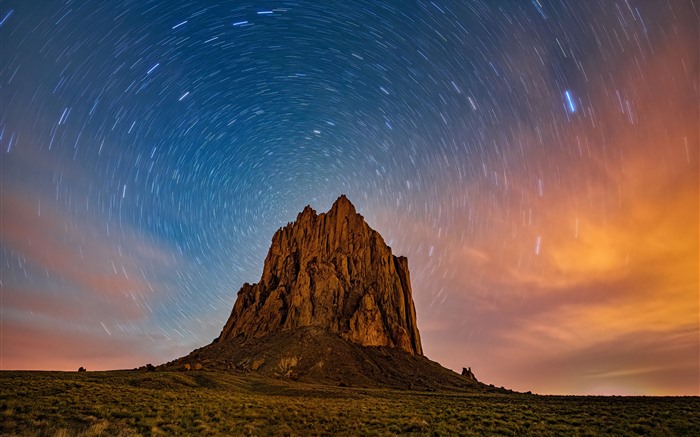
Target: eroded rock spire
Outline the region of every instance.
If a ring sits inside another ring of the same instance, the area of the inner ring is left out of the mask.
[[[309,205],[298,215],[296,221],[278,230],[275,234],[265,261],[262,277],[256,285],[244,284],[239,292],[231,314],[219,337],[219,342],[235,339],[249,339],[262,337],[275,332],[311,326],[321,328],[359,345],[396,347],[413,354],[423,355],[411,289],[407,258],[394,256],[379,233],[370,228],[346,196],[341,194],[327,213],[317,214]]]

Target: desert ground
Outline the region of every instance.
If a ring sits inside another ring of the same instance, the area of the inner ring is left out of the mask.
[[[251,374],[232,374],[212,371],[168,372],[127,371],[86,372],[4,371],[0,374],[0,435],[194,435],[434,435],[700,435],[700,397],[598,397],[546,396],[512,393],[479,393],[397,390],[307,384]]]

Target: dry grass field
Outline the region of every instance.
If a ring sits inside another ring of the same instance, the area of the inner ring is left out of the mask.
[[[426,435],[649,435],[700,435],[700,398],[620,397],[569,397],[516,394],[485,394],[336,387],[278,380],[251,374],[239,375],[208,371],[176,372],[114,371],[106,372],[0,372],[0,435],[90,436],[107,435],[391,435],[405,434]]]

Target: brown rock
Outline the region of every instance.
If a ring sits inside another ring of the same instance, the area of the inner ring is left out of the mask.
[[[231,314],[217,341],[256,339],[276,332],[289,331],[308,326],[318,327],[362,346],[383,346],[399,348],[412,354],[422,355],[422,350],[411,289],[407,258],[395,256],[379,234],[370,228],[348,199],[343,194],[327,213],[317,214],[309,205],[297,217],[296,221],[278,230],[275,234],[264,264],[262,277],[256,285],[244,284],[239,292]]]
[[[465,377],[470,380],[477,381],[477,380],[470,367],[466,368],[463,368],[462,371],[461,375]]]
[[[255,285],[244,284],[239,292],[231,314],[218,339],[175,361],[179,366],[183,363],[205,363],[209,371],[256,372],[260,375],[312,383],[364,387],[385,387],[416,390],[463,390],[478,393],[494,390],[445,368],[423,356],[411,292],[407,258],[394,256],[379,234],[370,228],[347,199],[342,195],[327,213],[317,214],[309,206],[291,223],[276,232],[266,258],[260,281]]]
[[[300,360],[294,356],[292,357],[285,357],[281,359],[278,363],[278,371],[280,375],[285,376],[290,376],[290,375],[298,364]]]

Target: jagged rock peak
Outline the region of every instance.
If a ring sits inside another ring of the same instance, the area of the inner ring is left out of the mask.
[[[329,212],[329,214],[333,212],[338,215],[343,217],[352,215],[353,214],[357,214],[355,207],[349,199],[343,194],[341,194],[338,199],[336,199]]]
[[[327,213],[318,214],[308,205],[299,213],[295,222],[279,229],[273,237],[260,280],[256,285],[245,284],[239,292],[231,314],[218,340],[259,338],[276,332],[287,331],[309,326],[318,327],[360,345],[397,347],[411,353],[422,355],[422,350],[411,289],[407,258],[394,256],[379,234],[370,228],[346,196],[341,194]]]
[[[316,211],[309,205],[306,205],[303,210],[303,211],[298,214],[297,217],[297,221],[299,221],[302,216],[307,216],[316,217],[317,215]]]
[[[322,213],[321,215],[325,214],[337,218],[341,218],[352,217],[359,214],[356,211],[355,207],[349,199],[343,194],[333,203],[328,213]],[[296,221],[292,223],[288,223],[288,227],[293,224],[302,221],[307,218],[312,220],[319,216],[317,213],[310,205],[306,205],[302,211],[298,213]],[[280,228],[279,232],[285,228]]]

